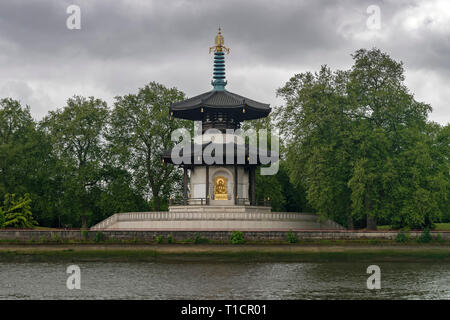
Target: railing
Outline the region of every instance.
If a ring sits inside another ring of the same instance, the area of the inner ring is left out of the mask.
[[[169,199],[169,204],[170,206],[181,205],[205,205],[209,204],[209,199],[205,198],[194,198],[182,199],[177,198],[179,199]]]
[[[237,200],[237,204],[239,205],[258,206],[267,207],[271,207],[271,201],[268,199],[260,200],[256,200],[254,204],[252,204],[248,198],[238,198]]]
[[[120,214],[116,213],[111,216],[97,224],[91,227],[91,229],[101,229],[106,228],[106,227],[111,225],[118,221],[119,215]]]
[[[210,212],[206,215],[201,212],[194,213],[190,212],[177,212],[159,211],[157,212],[137,212],[117,213],[90,228],[92,230],[102,230],[107,229],[114,225],[116,222],[125,221],[156,221],[161,220],[165,221],[169,219],[172,220],[217,220],[224,219],[224,212]],[[257,211],[255,212],[232,212],[226,213],[226,219],[231,220],[257,220],[278,221],[289,220],[293,221],[298,220],[309,221],[313,221],[317,222],[318,217],[316,214],[292,212],[271,212]],[[341,230],[345,229],[334,221],[328,220],[327,221],[321,222],[321,224],[330,226],[330,228],[334,227]],[[203,198],[204,202],[207,199]]]
[[[191,198],[185,199],[181,198],[178,198],[174,199],[169,199],[169,204],[170,206],[193,205],[209,205],[211,201],[207,198]],[[256,200],[255,204],[251,204],[250,200],[247,198],[238,198],[237,201],[237,205],[250,206],[256,206],[271,207],[271,201],[268,199],[260,200]],[[228,200],[232,200],[231,196]]]

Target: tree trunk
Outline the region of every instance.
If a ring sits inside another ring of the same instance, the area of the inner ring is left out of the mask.
[[[377,227],[376,216],[372,216],[371,213],[373,212],[372,209],[372,205],[370,200],[366,194],[365,202],[365,206],[367,214],[366,215],[366,230],[377,230]]]
[[[81,215],[82,229],[87,229],[87,226],[86,215],[82,214],[84,215]]]
[[[160,202],[160,197],[158,196],[153,196],[153,199],[154,211],[160,211],[161,201]]]
[[[349,216],[347,220],[348,228],[348,230],[354,230],[354,225],[352,216]]]
[[[377,230],[377,226],[376,217],[373,217],[369,215],[367,215],[366,222],[366,229],[369,230]]]

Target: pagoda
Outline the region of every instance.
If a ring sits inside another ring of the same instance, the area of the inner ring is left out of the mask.
[[[318,215],[292,212],[272,212],[269,199],[255,199],[255,184],[256,168],[269,162],[275,163],[278,159],[278,154],[269,152],[250,139],[248,144],[243,134],[239,130],[243,121],[267,117],[272,109],[268,105],[239,95],[226,90],[225,67],[225,54],[230,51],[224,44],[224,39],[220,29],[209,52],[214,52],[214,67],[212,84],[213,90],[170,105],[170,117],[194,121],[201,128],[193,138],[189,136],[169,150],[164,151],[161,157],[165,165],[181,166],[184,170],[183,197],[170,200],[169,211],[153,212],[131,212],[117,213],[93,226],[90,230],[142,230],[156,232],[173,232],[174,236],[180,238],[186,236],[186,232],[207,231],[284,231],[306,229],[343,229],[333,221],[320,221]],[[227,233],[211,234],[212,237],[227,237]]]
[[[183,188],[183,198],[181,202],[172,199],[171,205],[251,206],[256,206],[255,183],[256,168],[261,164],[258,154],[258,146],[249,146],[241,136],[234,134],[235,130],[240,129],[243,121],[267,117],[271,110],[269,104],[262,103],[231,92],[225,89],[227,82],[225,78],[225,53],[229,53],[230,49],[224,46],[224,40],[220,27],[215,40],[215,45],[209,49],[214,53],[214,64],[212,85],[214,89],[180,102],[174,103],[170,106],[170,117],[201,122],[201,134],[195,137],[179,156],[190,160],[180,164],[184,171]],[[162,157],[164,162],[168,164],[174,164],[173,157],[173,149],[165,151]],[[206,148],[213,148],[216,161],[208,162],[203,155]],[[266,198],[262,206],[270,206]],[[188,189],[188,176],[190,176],[190,181]],[[215,132],[211,137],[210,131]],[[218,149],[221,155],[216,154]]]

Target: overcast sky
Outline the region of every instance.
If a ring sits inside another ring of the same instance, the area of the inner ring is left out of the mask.
[[[33,117],[40,119],[49,111],[64,106],[67,98],[76,94],[101,98],[112,104],[115,96],[133,93],[150,81],[156,81],[170,87],[174,86],[192,96],[211,90],[212,67],[213,55],[208,53],[220,24],[227,45],[232,51],[226,56],[227,90],[276,106],[283,103],[276,98],[275,91],[296,73],[318,70],[323,63],[334,69],[348,69],[352,64],[351,53],[360,48],[377,47],[391,55],[394,59],[403,61],[406,71],[406,83],[417,100],[432,104],[433,110],[430,119],[446,125],[450,120],[450,0],[394,0],[378,1],[344,0],[340,1],[264,0],[201,0],[195,1],[163,0],[159,1],[141,0],[38,0],[0,0],[0,97],[11,97],[31,106]],[[81,29],[68,29],[66,23],[71,14],[66,12],[68,5],[78,5],[81,10]],[[380,26],[376,25],[376,12],[372,9],[375,4],[380,10]]]

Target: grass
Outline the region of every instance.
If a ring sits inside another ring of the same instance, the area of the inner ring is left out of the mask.
[[[47,227],[45,227],[37,226],[33,228],[34,230],[41,231],[58,231],[62,230],[62,229]]]
[[[450,223],[436,223],[436,229],[433,231],[450,231]]]
[[[437,223],[435,224],[436,228],[431,231],[450,231],[450,223]],[[392,230],[391,226],[389,225],[380,225],[382,226],[377,226],[377,230],[381,231],[385,231]]]
[[[413,261],[433,261],[450,262],[450,246],[436,247],[415,245],[409,246],[368,246],[364,247],[352,246],[341,247],[325,246],[320,247],[316,246],[288,245],[281,246],[245,245],[236,246],[230,245],[223,246],[207,245],[155,245],[139,247],[134,246],[122,247],[118,246],[104,247],[96,245],[74,246],[59,245],[45,248],[28,247],[12,248],[0,248],[0,261],[36,262],[45,261],[74,261],[78,262],[91,261],[125,261],[196,262],[318,262],[339,261],[343,262],[358,261],[402,261],[406,262]]]

